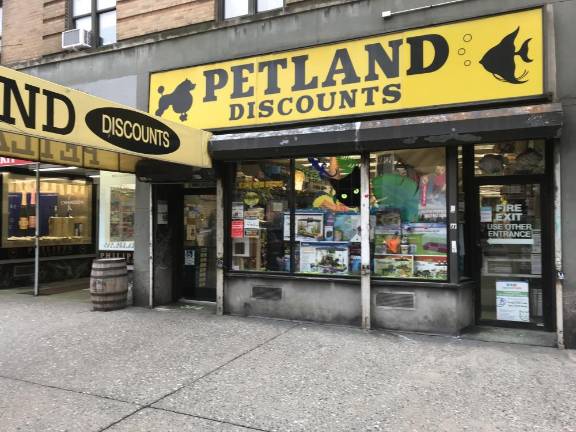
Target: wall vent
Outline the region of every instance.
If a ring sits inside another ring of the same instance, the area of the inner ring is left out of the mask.
[[[375,302],[377,307],[393,309],[415,310],[415,292],[379,292],[376,294],[376,298]]]
[[[32,276],[34,275],[34,265],[15,265],[13,269],[13,277],[16,278],[20,278]]]
[[[282,299],[282,289],[280,288],[260,286],[252,286],[252,299],[269,300],[278,301]]]

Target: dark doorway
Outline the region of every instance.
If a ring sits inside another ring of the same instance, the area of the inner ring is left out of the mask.
[[[194,190],[186,189],[183,195],[183,215],[181,256],[182,270],[179,285],[181,294],[184,299],[202,301],[215,301],[216,297],[216,197],[215,190],[209,189]]]

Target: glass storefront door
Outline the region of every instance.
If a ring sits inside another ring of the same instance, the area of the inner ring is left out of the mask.
[[[478,201],[478,220],[479,234],[477,240],[479,290],[478,307],[480,322],[493,322],[501,324],[520,324],[536,326],[544,326],[544,301],[543,242],[542,185],[538,183],[515,183],[496,180],[492,182],[485,181],[476,186]]]
[[[182,294],[185,299],[209,301],[215,301],[216,295],[216,194],[189,194],[184,196],[183,207],[183,249]]]

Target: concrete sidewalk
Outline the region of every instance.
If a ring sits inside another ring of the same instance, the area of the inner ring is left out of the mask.
[[[146,309],[134,308],[108,313],[92,312],[85,290],[37,298],[12,290],[0,292],[0,431],[163,431],[463,431],[576,431],[576,353],[548,348],[478,342],[453,338],[419,336],[251,318],[219,317],[197,307]]]

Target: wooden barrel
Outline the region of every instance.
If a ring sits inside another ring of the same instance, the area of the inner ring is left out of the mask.
[[[110,311],[122,309],[126,307],[127,301],[128,283],[126,262],[124,258],[113,258],[109,259],[98,259],[93,261],[91,274],[90,287],[90,293],[94,311]]]

